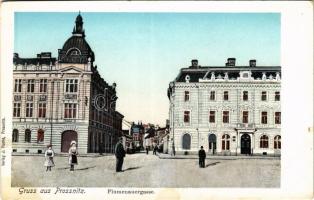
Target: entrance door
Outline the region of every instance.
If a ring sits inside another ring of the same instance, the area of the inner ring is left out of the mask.
[[[251,140],[249,135],[247,134],[243,134],[241,137],[241,154],[251,154]]]
[[[64,131],[62,134],[61,148],[61,152],[68,152],[68,151],[70,147],[71,141],[73,141],[73,140],[77,142],[77,132],[72,130],[66,130],[68,131]]]
[[[216,135],[214,134],[210,134],[208,139],[209,145],[209,152],[213,154],[217,153],[216,152]]]

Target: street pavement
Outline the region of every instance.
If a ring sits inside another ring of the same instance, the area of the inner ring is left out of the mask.
[[[44,156],[12,156],[12,187],[116,187],[268,187],[280,187],[280,159],[261,159],[257,158],[245,159],[240,158],[226,159],[206,159],[205,168],[198,168],[198,159],[162,159],[150,153],[149,155],[141,153],[131,155],[127,154],[123,165],[123,172],[115,173],[115,157],[111,155],[92,157],[78,157],[79,165],[75,166],[75,171],[70,173],[67,157],[57,155],[54,159],[56,166],[52,168],[51,172],[46,172],[44,165]]]

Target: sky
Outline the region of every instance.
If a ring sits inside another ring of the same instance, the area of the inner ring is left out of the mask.
[[[173,81],[178,74],[181,68],[190,66],[191,59],[198,59],[201,66],[223,66],[229,57],[236,57],[236,65],[248,65],[249,59],[257,59],[257,65],[267,66],[280,65],[280,13],[274,13],[107,13],[93,13],[81,12],[83,19],[86,39],[95,54],[95,62],[102,77],[111,85],[114,81],[117,85],[117,110],[124,115],[126,120],[129,121],[158,124],[164,126],[168,117],[169,104],[167,93],[169,82]],[[24,58],[36,57],[37,52],[52,52],[52,57],[57,57],[58,49],[61,49],[64,43],[71,35],[78,13],[46,12],[16,12],[14,22],[14,51]]]

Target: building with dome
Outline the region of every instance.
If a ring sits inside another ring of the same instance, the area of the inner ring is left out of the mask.
[[[13,121],[12,144],[13,152],[34,153],[43,153],[48,144],[52,144],[54,151],[57,153],[67,152],[69,148],[71,141],[76,141],[78,147],[79,153],[108,152],[113,152],[118,137],[122,135],[122,120],[124,116],[116,110],[116,84],[109,84],[102,78],[97,69],[97,65],[94,64],[95,60],[94,53],[85,38],[85,32],[83,28],[83,20],[80,14],[76,18],[72,35],[58,52],[58,58],[52,57],[50,52],[43,52],[39,54],[34,58],[22,58],[15,52],[13,62],[13,83],[14,87],[13,96]]]
[[[200,146],[204,147],[208,154],[227,155],[280,155],[281,149],[281,103],[280,98],[281,78],[281,66],[256,66],[256,60],[250,60],[248,66],[236,66],[236,58],[229,58],[225,66],[200,66],[197,60],[192,60],[191,66],[186,68],[182,68],[174,81],[169,84],[168,92],[168,96],[170,103],[169,112],[170,126],[168,146],[170,152],[174,148],[176,153],[187,154],[195,153],[199,150]]]

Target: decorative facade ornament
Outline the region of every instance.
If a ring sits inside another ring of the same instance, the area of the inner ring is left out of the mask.
[[[211,80],[214,81],[215,79],[215,73],[213,72],[211,72]]]
[[[185,78],[186,83],[189,83],[190,81],[190,76],[188,75],[186,75]]]

